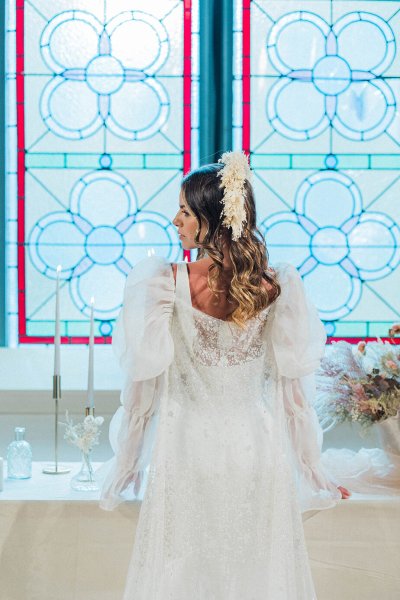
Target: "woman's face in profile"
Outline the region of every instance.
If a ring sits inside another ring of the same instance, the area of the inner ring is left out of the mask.
[[[197,219],[187,204],[183,194],[180,192],[179,201],[179,208],[177,213],[173,220],[173,224],[177,227],[180,240],[183,248],[187,250],[196,248],[195,238],[198,228],[198,223]],[[200,235],[200,241],[202,240],[204,233],[203,235],[201,230]]]

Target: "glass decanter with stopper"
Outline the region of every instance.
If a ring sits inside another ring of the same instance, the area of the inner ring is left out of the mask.
[[[32,477],[32,452],[30,444],[24,439],[25,433],[25,427],[15,427],[15,439],[9,445],[7,449],[7,477],[13,479],[26,479]]]

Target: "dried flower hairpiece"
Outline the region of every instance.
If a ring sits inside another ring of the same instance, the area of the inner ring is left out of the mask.
[[[232,229],[232,238],[235,242],[240,238],[243,229],[243,225],[246,221],[245,202],[244,186],[246,180],[251,181],[251,172],[247,157],[244,152],[236,151],[231,152],[225,152],[218,161],[224,165],[223,169],[218,172],[218,176],[222,179],[220,187],[224,187],[224,195],[222,201],[224,206],[223,211],[223,225]]]

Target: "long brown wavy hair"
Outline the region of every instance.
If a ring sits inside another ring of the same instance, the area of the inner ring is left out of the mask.
[[[218,301],[219,294],[226,292],[228,301],[237,305],[228,318],[242,328],[246,321],[253,317],[276,300],[280,293],[280,287],[273,271],[268,270],[268,254],[264,238],[256,224],[256,210],[253,189],[249,181],[245,181],[245,204],[246,218],[241,237],[236,241],[232,240],[231,229],[222,224],[223,197],[224,189],[220,187],[221,181],[217,174],[224,166],[220,163],[206,165],[194,170],[184,177],[181,188],[182,193],[190,209],[198,220],[198,227],[195,238],[198,249],[197,259],[208,255],[213,261],[209,268],[208,277],[208,285]],[[228,251],[232,265],[232,277],[227,291],[222,287],[226,278],[223,264],[224,246]],[[203,240],[199,240],[202,224],[206,230]],[[270,284],[267,288],[262,282],[263,278]]]

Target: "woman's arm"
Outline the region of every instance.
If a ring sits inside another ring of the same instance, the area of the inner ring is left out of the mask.
[[[117,319],[113,334],[112,345],[114,353],[125,376],[125,380],[121,393],[121,406],[114,416],[110,425],[110,441],[115,454],[102,488],[100,507],[111,510],[118,504],[126,499],[122,494],[128,495],[132,499],[139,493],[142,477],[148,463],[155,428],[150,426],[155,419],[169,368],[174,356],[174,347],[170,329],[170,323],[173,312],[175,288],[170,264],[159,257],[152,257],[139,262],[128,275],[125,286],[122,307]]]
[[[286,425],[292,462],[295,467],[296,482],[300,497],[300,502],[303,511],[329,507],[333,505],[343,496],[337,485],[325,471],[322,466],[321,456],[323,433],[313,406],[315,393],[315,373],[325,352],[326,333],[315,306],[307,294],[299,272],[291,265],[284,263],[275,266],[282,292],[271,308],[270,323],[266,333],[271,344],[278,374],[281,378]]]
[[[110,442],[115,454],[111,468],[102,488],[100,503],[100,507],[106,510],[111,510],[126,499],[121,495],[125,492],[129,492],[131,499],[139,494],[144,472],[150,460],[150,453],[153,440],[149,426],[159,407],[159,396],[163,376],[149,380],[136,382],[128,381],[122,390],[121,397],[122,405],[114,416],[113,421],[110,426]]]
[[[283,396],[287,427],[294,459],[303,491],[303,497],[326,493],[336,495],[336,488],[340,493],[342,498],[349,498],[350,492],[346,489],[338,485],[323,468],[321,459],[323,432],[315,410],[312,404],[314,393],[314,379],[312,375],[296,379],[283,378]]]

